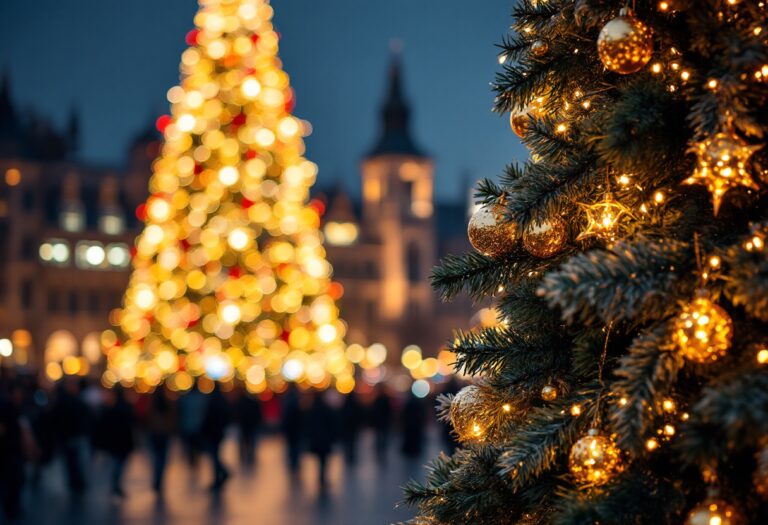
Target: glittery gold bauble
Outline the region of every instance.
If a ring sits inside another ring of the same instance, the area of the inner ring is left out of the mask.
[[[551,257],[561,252],[565,245],[568,239],[566,223],[560,217],[556,217],[540,224],[532,223],[525,231],[522,238],[524,248],[533,255],[540,258],[546,258]]]
[[[514,133],[520,138],[524,138],[527,131],[528,124],[529,122],[529,118],[527,114],[523,112],[516,112],[514,111],[510,113],[510,126]]]
[[[543,400],[549,402],[553,401],[557,398],[558,394],[557,388],[553,385],[545,385],[541,391],[541,396]]]
[[[682,311],[675,320],[672,338],[677,348],[686,359],[699,363],[711,363],[726,355],[731,345],[733,326],[730,316],[724,309],[710,300],[702,291],[698,297],[688,304],[684,306]]]
[[[739,525],[744,522],[737,510],[731,505],[724,501],[719,499],[709,498],[698,505],[691,510],[686,518],[685,525]]]
[[[571,449],[569,457],[569,468],[577,483],[582,484],[601,485],[607,482],[614,476],[623,470],[620,450],[610,438],[600,435],[596,429],[591,429],[588,435],[578,440]]]
[[[547,42],[543,40],[535,40],[531,45],[530,49],[532,54],[537,57],[541,57],[547,53],[549,49],[549,46]]]
[[[516,239],[516,227],[514,223],[504,221],[504,207],[500,204],[495,205],[487,205],[480,208],[472,215],[468,225],[468,237],[473,247],[482,254],[492,257],[496,257],[509,252],[514,246]]]
[[[629,13],[627,9],[622,9],[620,15],[609,22],[602,29],[598,37],[598,51],[600,59],[607,69],[622,74],[629,74],[637,72],[647,64],[653,54],[653,40],[652,31],[644,24]]]
[[[685,184],[705,184],[712,195],[714,213],[717,214],[723,197],[728,190],[740,186],[757,190],[759,188],[752,178],[747,169],[751,155],[761,147],[750,145],[734,133],[730,132],[719,132],[703,141],[692,146],[689,150],[697,154],[697,165],[693,175],[685,180]]]
[[[483,395],[481,389],[475,385],[470,385],[461,389],[453,398],[449,412],[450,420],[454,431],[459,441],[464,442],[477,442],[481,441],[485,435],[486,430],[485,426],[478,416],[480,412],[483,402]]]

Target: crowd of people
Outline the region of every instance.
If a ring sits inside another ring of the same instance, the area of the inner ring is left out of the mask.
[[[240,466],[248,468],[256,463],[259,436],[268,433],[282,433],[286,447],[286,466],[293,476],[299,475],[302,454],[312,454],[317,460],[321,491],[327,486],[327,466],[330,455],[338,448],[349,465],[358,460],[360,435],[366,427],[374,432],[374,452],[378,462],[385,462],[393,441],[398,440],[401,454],[419,458],[425,445],[425,431],[434,414],[431,402],[411,395],[393,396],[383,384],[364,396],[353,392],[343,396],[333,391],[302,391],[293,385],[284,393],[264,399],[235,386],[224,391],[218,384],[204,392],[197,386],[184,393],[171,392],[162,386],[149,394],[140,395],[120,388],[105,389],[97,382],[69,375],[51,388],[43,388],[30,376],[1,378],[0,385],[0,488],[2,512],[12,520],[21,513],[21,498],[25,483],[36,481],[54,460],[62,461],[69,490],[75,498],[88,487],[89,460],[97,453],[109,456],[111,464],[111,492],[116,499],[126,497],[121,483],[128,459],[137,448],[145,447],[151,459],[153,489],[161,495],[171,441],[179,440],[192,473],[201,458],[211,461],[213,476],[210,491],[220,492],[230,475],[231,465],[226,465],[221,456],[222,443],[229,434],[238,440]],[[456,446],[449,432],[443,431],[446,449],[451,450]],[[454,390],[457,386],[451,381],[445,390]]]

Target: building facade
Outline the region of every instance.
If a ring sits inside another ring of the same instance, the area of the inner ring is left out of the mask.
[[[119,169],[89,166],[75,160],[78,125],[74,116],[65,132],[58,131],[43,118],[18,112],[12,100],[10,83],[6,75],[0,87],[0,282],[0,351],[0,358],[34,370],[46,369],[54,379],[63,372],[84,373],[101,362],[100,332],[107,327],[110,312],[119,305],[129,276],[132,245],[140,227],[134,211],[145,200],[151,160],[159,143],[157,133],[150,130],[136,137],[129,150],[125,166]]]

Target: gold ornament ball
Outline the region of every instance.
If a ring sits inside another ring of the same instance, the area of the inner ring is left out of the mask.
[[[623,470],[620,450],[610,438],[600,435],[598,430],[592,428],[587,436],[580,438],[571,449],[569,457],[569,469],[578,484],[603,485]]]
[[[523,112],[517,112],[513,111],[510,115],[510,126],[514,133],[520,138],[524,138],[526,134],[529,122],[529,118],[527,114]]]
[[[523,235],[523,247],[531,254],[540,258],[548,258],[560,253],[567,243],[568,238],[567,225],[560,217],[555,218],[539,224],[532,223],[525,231]]]
[[[471,244],[478,252],[491,257],[496,257],[510,252],[514,246],[516,239],[516,225],[511,222],[506,222],[504,218],[504,208],[501,204],[481,206],[472,216],[468,225],[468,237]]]
[[[541,396],[544,401],[550,402],[556,400],[558,396],[557,388],[553,385],[545,385],[541,391]]]
[[[637,72],[649,62],[653,53],[653,38],[652,31],[644,24],[629,13],[626,9],[622,9],[620,15],[607,23],[602,29],[598,37],[598,51],[601,61],[608,70],[622,74],[629,74]]]
[[[690,303],[684,306],[682,311],[675,320],[672,338],[677,348],[686,359],[698,363],[711,363],[726,355],[731,346],[733,323],[728,313],[721,307],[702,294]]]
[[[532,54],[537,57],[541,57],[547,53],[549,49],[549,46],[547,42],[543,40],[535,40],[531,45],[530,49]]]
[[[459,441],[464,442],[477,442],[482,441],[486,430],[478,416],[482,407],[483,401],[483,395],[481,389],[475,385],[470,385],[461,389],[453,398],[449,412],[450,420],[455,433]]]
[[[691,510],[686,518],[685,525],[740,525],[744,522],[735,507],[720,499],[711,498],[704,501]]]

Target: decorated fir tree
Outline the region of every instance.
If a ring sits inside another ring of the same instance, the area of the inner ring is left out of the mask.
[[[458,334],[452,345],[460,369],[476,378],[475,384],[440,400],[440,410],[464,446],[452,456],[435,459],[424,484],[410,483],[405,500],[420,509],[415,524],[660,524],[725,525],[768,523],[768,261],[764,244],[768,233],[768,151],[763,147],[768,129],[768,16],[765,2],[742,0],[682,0],[625,2],[612,0],[523,0],[514,7],[513,33],[503,40],[495,110],[510,117],[511,126],[530,150],[530,160],[509,166],[498,182],[483,181],[476,194],[483,207],[471,220],[468,233],[477,252],[446,258],[433,274],[434,285],[447,300],[463,291],[478,299],[493,298],[503,322],[497,327]]]
[[[241,380],[252,391],[283,388],[287,379],[323,389],[333,384],[346,393],[354,387],[353,368],[344,356],[344,327],[335,304],[342,288],[330,280],[331,267],[326,260],[319,227],[319,212],[307,203],[318,168],[304,158],[303,134],[309,125],[291,115],[294,96],[277,55],[279,38],[271,23],[273,11],[267,0],[201,0],[193,31],[187,37],[189,46],[181,58],[182,83],[168,92],[173,114],[157,120],[165,139],[161,155],[154,164],[149,198],[139,212],[146,225],[136,242],[133,270],[122,308],[113,320],[120,332],[106,331],[102,338],[108,358],[107,383],[120,382],[146,391],[165,380],[171,388],[185,390],[200,376],[215,380]]]

